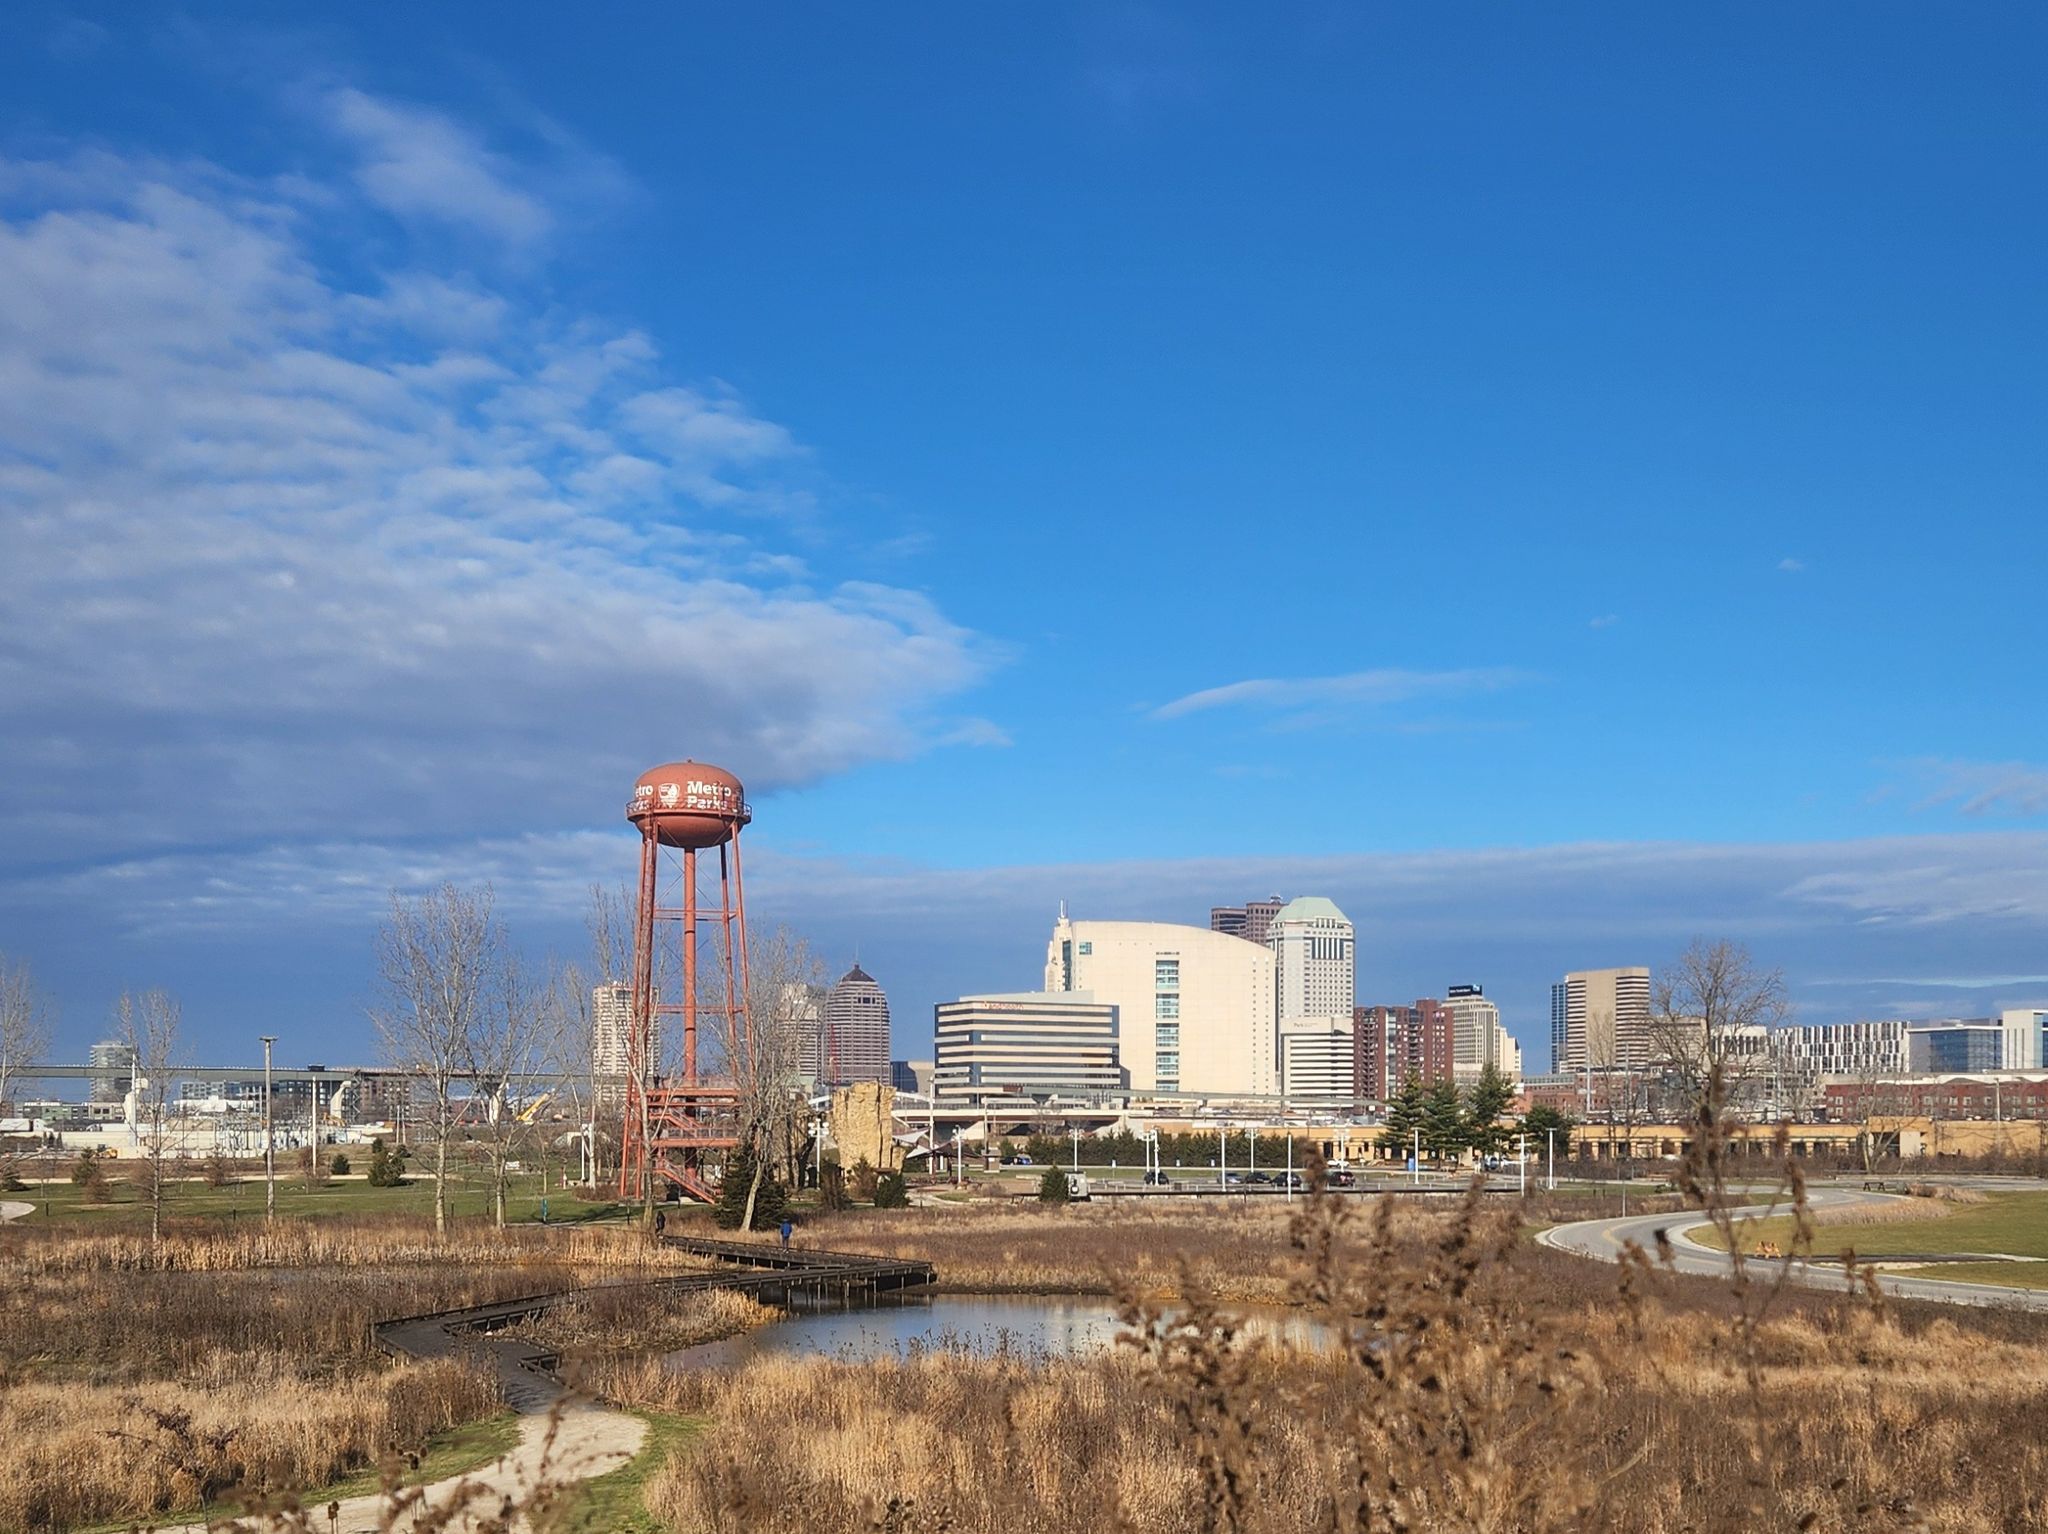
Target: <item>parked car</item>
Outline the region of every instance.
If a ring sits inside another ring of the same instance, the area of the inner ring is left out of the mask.
[[[1035,1164],[1032,1157],[1028,1155],[1021,1154],[1015,1157],[1013,1164],[1019,1166],[1028,1167]]]
[[[1143,1179],[1144,1184],[1150,1186],[1170,1186],[1172,1180],[1169,1174],[1162,1170],[1154,1170],[1145,1172]]]
[[[1241,1174],[1233,1172],[1226,1172],[1224,1180],[1226,1186],[1242,1186],[1245,1179]]]
[[[1329,1186],[1339,1188],[1349,1188],[1356,1186],[1356,1179],[1354,1174],[1347,1170],[1337,1170],[1329,1173],[1327,1180]]]
[[[1291,1189],[1300,1189],[1306,1186],[1305,1180],[1301,1174],[1294,1172],[1282,1172],[1274,1180],[1278,1186]]]
[[[1254,1170],[1248,1173],[1247,1182],[1258,1184],[1271,1184],[1274,1180],[1274,1176],[1262,1171]]]

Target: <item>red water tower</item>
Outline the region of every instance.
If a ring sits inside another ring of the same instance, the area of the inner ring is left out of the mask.
[[[747,952],[739,838],[751,817],[739,779],[716,767],[685,760],[652,769],[639,777],[625,815],[642,833],[636,914],[627,1082],[620,1176],[620,1196],[636,1200],[669,1184],[707,1202],[716,1194],[706,1175],[706,1162],[738,1144],[739,1082],[752,1067],[752,1041],[748,1004]],[[656,1019],[680,1018],[682,1043],[679,1072],[663,1075],[655,1055]],[[698,854],[717,849],[717,903],[701,899]],[[712,925],[709,975],[702,964],[706,924]],[[713,1049],[700,1050],[700,1034],[708,1024]]]

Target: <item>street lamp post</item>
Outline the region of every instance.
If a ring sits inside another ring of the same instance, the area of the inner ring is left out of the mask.
[[[1547,1178],[1549,1191],[1554,1191],[1556,1187],[1554,1154],[1555,1150],[1555,1126],[1547,1128]]]
[[[263,1097],[266,1188],[266,1223],[273,1222],[275,1215],[275,1182],[272,1077],[272,1048],[276,1036],[260,1036],[264,1049],[264,1093]]]

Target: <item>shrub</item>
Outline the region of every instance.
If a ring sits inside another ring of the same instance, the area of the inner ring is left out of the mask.
[[[848,1184],[853,1197],[858,1202],[872,1202],[876,1194],[878,1174],[875,1167],[863,1156],[856,1164],[849,1175]]]
[[[343,1153],[337,1153],[332,1158],[330,1165],[330,1173],[335,1176],[347,1176],[351,1170],[351,1164],[347,1155]]]
[[[1037,1195],[1038,1201],[1048,1205],[1064,1205],[1070,1201],[1070,1190],[1066,1173],[1056,1167],[1048,1167],[1042,1175]]]
[[[105,1155],[102,1149],[90,1148],[81,1152],[69,1175],[73,1184],[80,1188],[86,1200],[95,1204],[105,1202],[110,1192],[105,1165]]]
[[[908,1208],[909,1200],[906,1181],[902,1173],[893,1171],[882,1175],[877,1179],[874,1194],[874,1207],[881,1209]]]
[[[202,1166],[202,1178],[209,1187],[217,1189],[227,1186],[233,1179],[233,1169],[224,1152],[216,1149],[207,1156]]]
[[[837,1162],[828,1162],[821,1165],[819,1186],[821,1209],[830,1212],[841,1212],[851,1207],[844,1170]]]
[[[388,1151],[381,1137],[373,1140],[367,1178],[369,1186],[383,1188],[402,1186],[404,1168],[402,1156],[394,1156]]]

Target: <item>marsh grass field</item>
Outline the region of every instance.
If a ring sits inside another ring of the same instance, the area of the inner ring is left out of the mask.
[[[44,1531],[148,1520],[220,1506],[255,1492],[329,1487],[394,1460],[452,1467],[450,1455],[494,1457],[496,1438],[481,1426],[503,1416],[496,1375],[469,1361],[399,1362],[383,1356],[371,1339],[376,1320],[532,1292],[653,1276],[695,1265],[611,1228],[458,1230],[438,1241],[424,1220],[397,1217],[216,1226],[197,1221],[154,1244],[134,1229],[12,1225],[0,1238],[0,1531]]]
[[[2048,1318],[1679,1276],[1645,1253],[1617,1270],[1530,1242],[1536,1225],[1584,1215],[1583,1201],[1469,1197],[952,1206],[805,1217],[798,1241],[822,1248],[931,1258],[956,1293],[1094,1293],[1120,1309],[1125,1338],[1107,1350],[1053,1358],[929,1351],[871,1362],[766,1355],[728,1368],[672,1369],[660,1355],[695,1340],[772,1322],[779,1314],[730,1294],[698,1294],[649,1309],[643,1289],[603,1288],[538,1324],[577,1385],[648,1418],[651,1436],[633,1461],[562,1496],[545,1527],[583,1533],[1000,1534],[1106,1529],[1145,1534],[1403,1528],[1422,1534],[1695,1534],[1772,1529],[1957,1533],[2048,1528]],[[224,1507],[255,1490],[333,1486],[413,1455],[424,1474],[490,1451],[506,1423],[491,1376],[464,1363],[396,1364],[370,1346],[372,1320],[518,1293],[635,1279],[692,1265],[618,1227],[457,1229],[439,1241],[417,1216],[231,1225],[192,1220],[155,1247],[134,1228],[62,1223],[0,1235],[0,1530],[75,1531]],[[1233,1306],[1296,1306],[1331,1344],[1303,1351],[1235,1321]],[[1947,1205],[1928,1225],[2003,1230],[2031,1215],[1992,1200]]]

